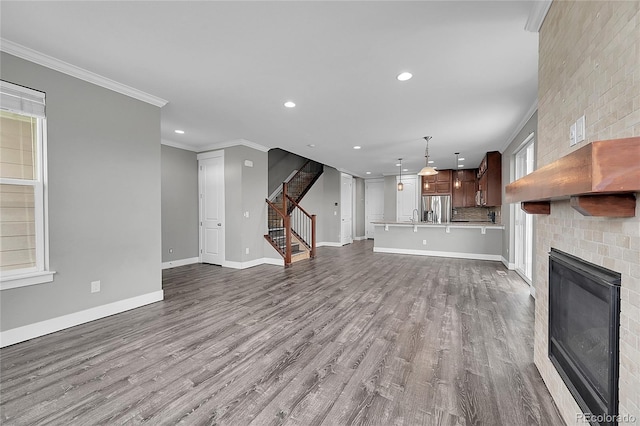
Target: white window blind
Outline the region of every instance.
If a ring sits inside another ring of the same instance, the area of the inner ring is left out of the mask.
[[[0,80],[0,109],[34,117],[45,118],[45,93],[24,87],[5,82]]]

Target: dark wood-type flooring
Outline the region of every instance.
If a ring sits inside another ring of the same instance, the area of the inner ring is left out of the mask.
[[[164,301],[1,349],[1,424],[6,425],[181,424],[260,425],[559,425],[563,423],[532,361],[534,305],[525,282],[498,262],[480,261],[373,253],[370,240],[339,248],[320,248],[316,260],[297,263],[288,269],[266,265],[239,271],[208,265],[191,265],[163,271]]]

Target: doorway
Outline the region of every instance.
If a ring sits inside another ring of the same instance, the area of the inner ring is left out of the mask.
[[[367,239],[374,239],[374,222],[380,222],[384,220],[384,179],[367,179],[365,182],[365,214],[366,222],[365,235]]]
[[[223,265],[225,258],[225,213],[224,190],[224,151],[215,151],[198,155],[199,177],[199,207],[200,231],[199,235],[200,253],[200,262],[214,264]]]
[[[353,198],[352,194],[353,188],[353,177],[350,175],[342,173],[341,178],[341,236],[340,240],[341,245],[350,244],[353,242],[352,226],[353,218],[353,208],[352,204]]]

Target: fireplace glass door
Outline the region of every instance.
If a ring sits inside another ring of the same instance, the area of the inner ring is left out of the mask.
[[[549,298],[549,357],[553,363],[584,412],[595,415],[606,415],[613,416],[617,414],[618,362],[619,362],[618,345],[620,301],[620,274],[597,266],[552,248],[550,255]]]

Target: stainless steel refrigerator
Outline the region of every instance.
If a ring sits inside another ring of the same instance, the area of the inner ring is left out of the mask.
[[[426,196],[426,195],[422,197],[422,219],[424,222],[435,223],[448,223],[451,219],[451,195],[431,196]]]

